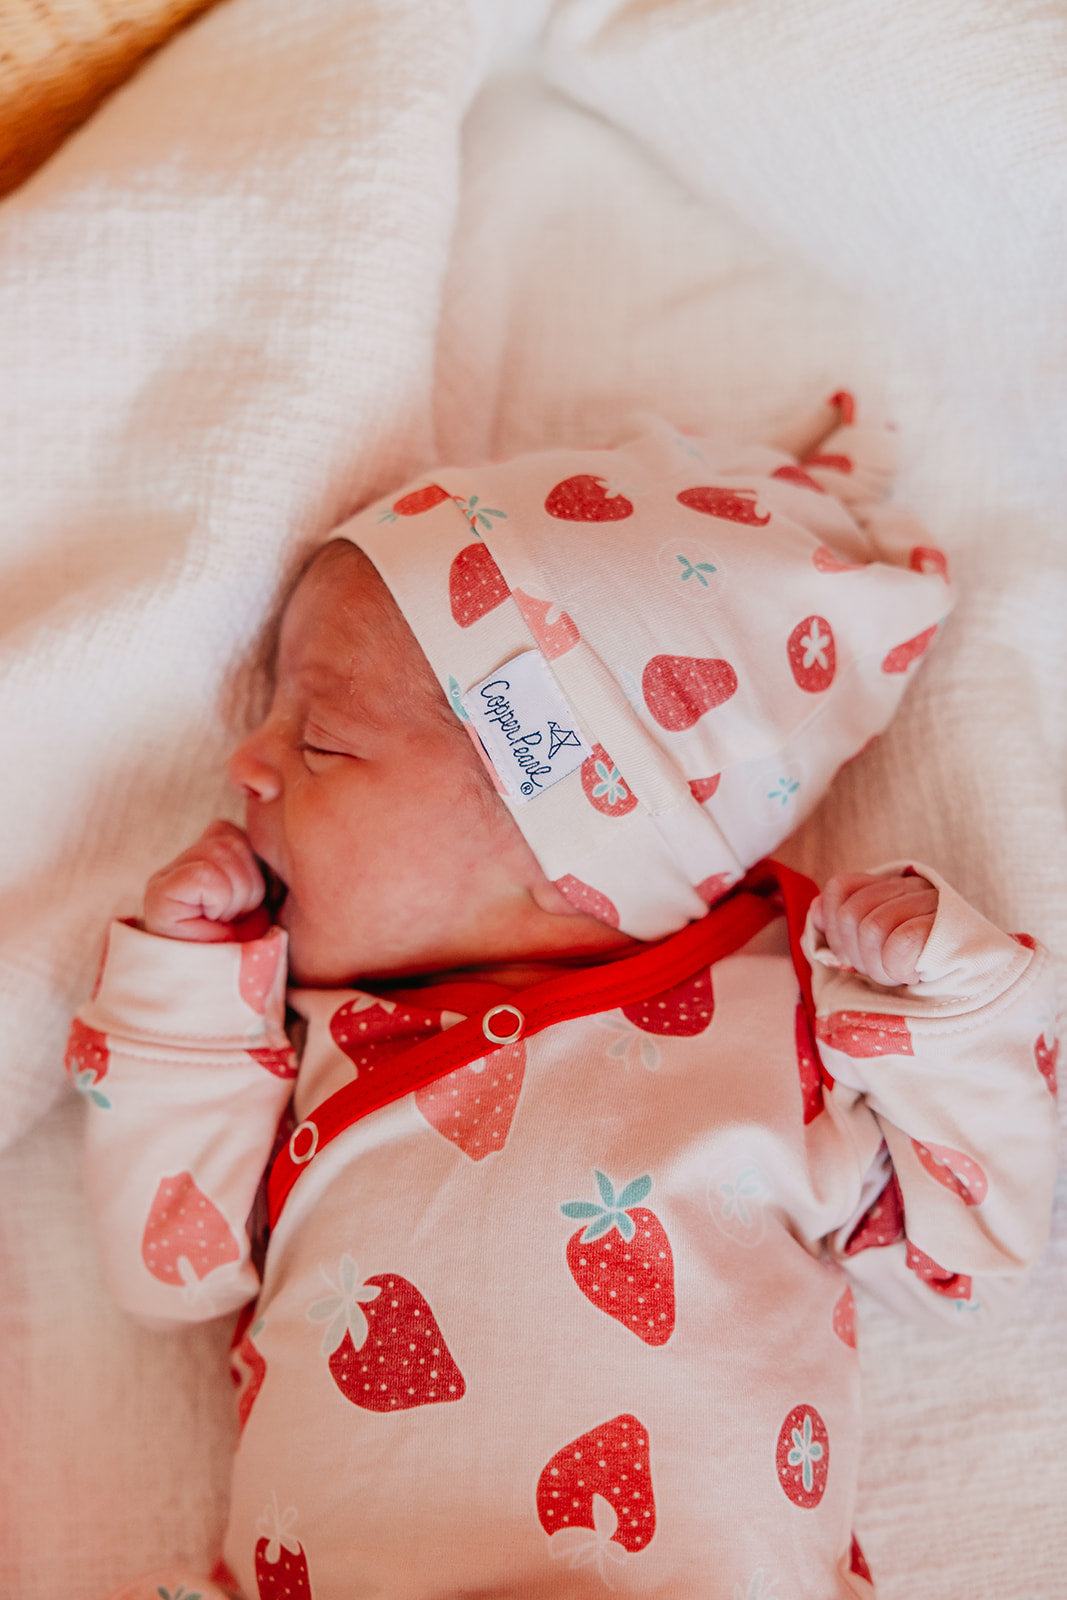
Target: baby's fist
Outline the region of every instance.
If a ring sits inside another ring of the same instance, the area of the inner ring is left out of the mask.
[[[264,878],[246,835],[231,822],[219,820],[211,824],[195,844],[150,878],[145,891],[143,925],[148,932],[196,942],[225,942],[237,937],[233,925],[260,906],[265,894]]]
[[[879,985],[890,987],[917,982],[916,965],[930,933],[938,906],[938,892],[928,880],[914,873],[895,872],[889,875],[849,874],[832,877],[812,906],[813,925],[824,934],[831,951],[841,962]]]

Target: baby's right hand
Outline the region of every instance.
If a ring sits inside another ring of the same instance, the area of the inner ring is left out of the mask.
[[[245,833],[229,821],[213,822],[194,845],[150,878],[145,893],[143,925],[148,932],[173,938],[201,942],[230,942],[237,936],[233,925],[260,906],[265,896],[265,881]]]

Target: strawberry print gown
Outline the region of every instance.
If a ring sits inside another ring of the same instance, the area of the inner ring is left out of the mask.
[[[289,992],[306,1037],[299,1068],[285,1032],[284,934],[243,945],[190,945],[114,925],[101,984],[72,1030],[68,1067],[88,1106],[87,1186],[111,1290],[132,1314],[162,1328],[241,1311],[232,1356],[240,1431],[228,1531],[215,1580],[247,1600],[436,1600],[478,1594],[502,1600],[587,1600],[604,1592],[669,1600],[729,1600],[754,1595],[836,1600],[873,1594],[870,1570],[852,1529],[860,1425],[854,1281],[902,1308],[968,1326],[995,1314],[1045,1241],[1055,1166],[1055,1044],[1049,958],[1029,937],[1001,934],[928,869],[941,903],[915,986],[885,990],[835,966],[814,929],[779,914],[774,894],[758,931],[738,925],[729,900],[706,920],[735,928],[730,954],[699,923],[651,948],[663,979],[626,988],[629,958],[598,969],[609,1005],[577,998],[563,1020],[535,1026],[539,993],[447,982],[421,990]],[[486,1027],[502,1042],[410,1090],[409,1064],[501,1005]],[[264,1170],[276,1147],[291,1176],[262,1260],[249,1228]],[[378,1107],[336,1132],[324,1102],[355,1083]],[[560,1006],[589,979],[588,971],[553,981]]]

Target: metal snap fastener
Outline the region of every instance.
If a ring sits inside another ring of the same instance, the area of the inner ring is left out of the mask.
[[[293,1130],[288,1143],[289,1155],[294,1164],[301,1165],[310,1161],[317,1151],[319,1136],[318,1126],[311,1120],[304,1120]],[[296,1146],[296,1141],[301,1134],[310,1134],[310,1145],[304,1152],[298,1153]]]
[[[482,1020],[483,1033],[488,1040],[495,1045],[509,1044],[517,1041],[523,1035],[526,1020],[523,1013],[513,1005],[505,1003],[495,1006],[485,1013]],[[492,1026],[494,1019],[505,1016],[515,1019],[511,1031],[504,1033],[496,1032]]]

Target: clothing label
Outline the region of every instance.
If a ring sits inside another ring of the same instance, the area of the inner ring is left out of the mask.
[[[592,751],[578,731],[575,718],[539,650],[532,649],[519,655],[462,695],[462,703],[483,746],[510,797],[524,803],[576,770]]]

